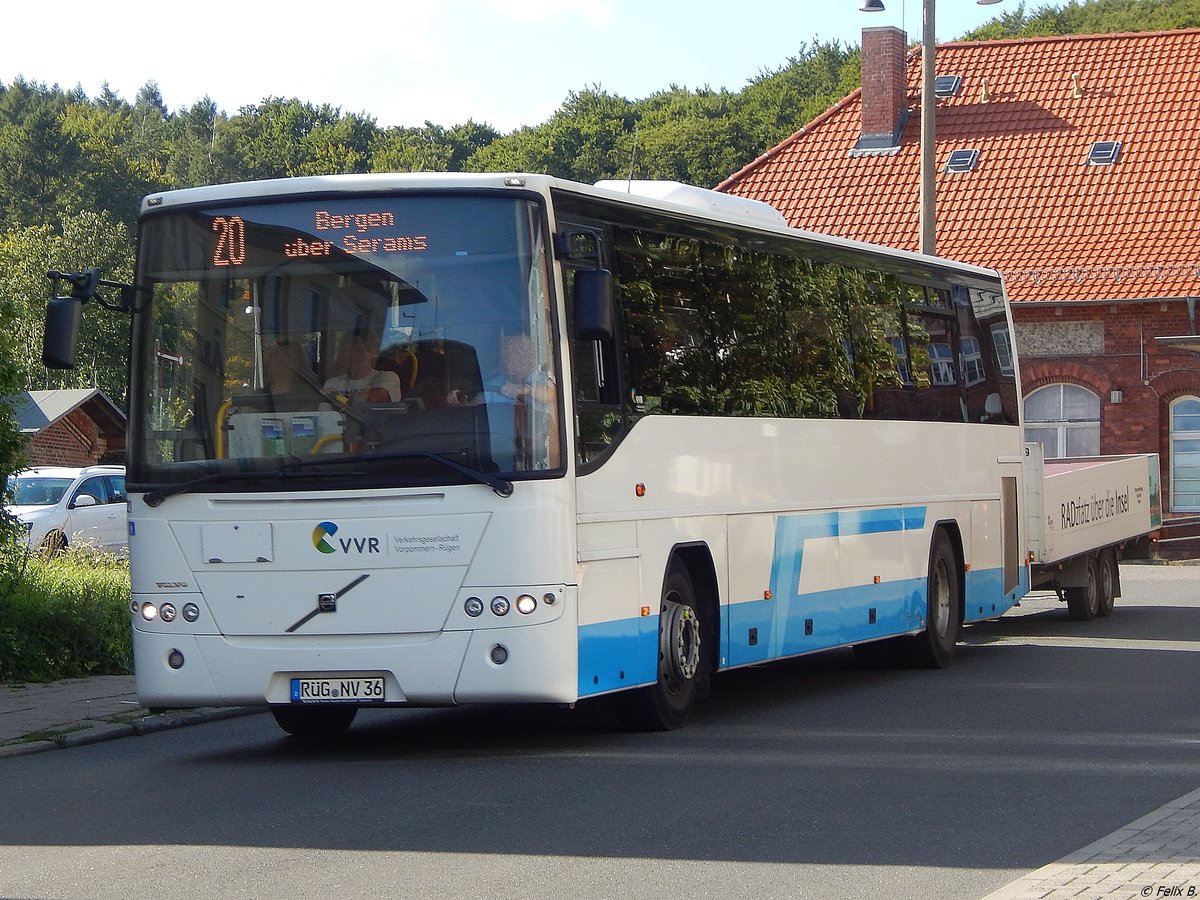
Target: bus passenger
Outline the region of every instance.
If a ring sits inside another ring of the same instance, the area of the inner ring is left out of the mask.
[[[342,355],[342,361],[346,370],[343,374],[333,376],[325,382],[324,389],[327,393],[341,395],[351,402],[358,400],[375,403],[399,402],[402,398],[403,390],[399,376],[395,372],[377,370],[374,366],[378,351],[377,345],[366,335],[356,335],[351,338]]]
[[[266,348],[264,355],[264,373],[266,385],[271,394],[273,410],[290,410],[313,409],[323,400],[314,379],[310,362],[302,347],[286,339],[282,339]]]

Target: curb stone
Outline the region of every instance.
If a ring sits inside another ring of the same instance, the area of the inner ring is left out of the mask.
[[[140,736],[187,726],[264,713],[263,709],[243,707],[186,709],[154,714],[146,714],[132,721],[93,721],[55,726],[45,731],[57,733],[51,738],[34,741],[17,741],[0,746],[0,759],[26,755],[47,750],[73,748],[127,737]]]

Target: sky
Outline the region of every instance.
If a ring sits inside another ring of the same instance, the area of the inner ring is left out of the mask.
[[[311,0],[209,0],[197,4],[138,0],[26,2],[5,6],[0,37],[0,83],[11,84],[16,77],[66,89],[78,86],[94,99],[104,84],[131,103],[145,83],[155,81],[169,110],[178,111],[207,96],[229,115],[269,97],[293,98],[373,117],[380,127],[486,123],[503,132],[546,121],[572,91],[597,88],[635,101],[672,86],[738,90],[758,75],[781,68],[813,41],[860,45],[863,27],[902,26],[915,41],[921,34],[922,0],[885,0],[885,12],[860,13],[861,0],[759,0],[754,4],[716,0],[390,0],[315,2]],[[935,19],[938,42],[953,40],[1019,4],[980,6],[973,0],[940,0]]]

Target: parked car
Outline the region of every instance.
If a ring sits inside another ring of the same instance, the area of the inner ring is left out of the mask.
[[[128,535],[124,466],[98,465],[83,468],[39,467],[27,469],[9,477],[5,497],[7,508],[27,529],[29,548],[52,553],[70,546],[87,544],[115,551],[128,549]]]

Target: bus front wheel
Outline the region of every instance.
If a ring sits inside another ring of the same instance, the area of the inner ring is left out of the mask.
[[[357,713],[357,706],[332,705],[330,706],[274,706],[271,711],[279,727],[292,736],[303,739],[328,739],[338,737],[349,728]]]
[[[711,649],[707,646],[691,579],[686,569],[673,565],[665,579],[660,607],[657,676],[653,685],[616,695],[615,700],[618,717],[625,728],[640,731],[666,731],[681,727],[690,715]]]

